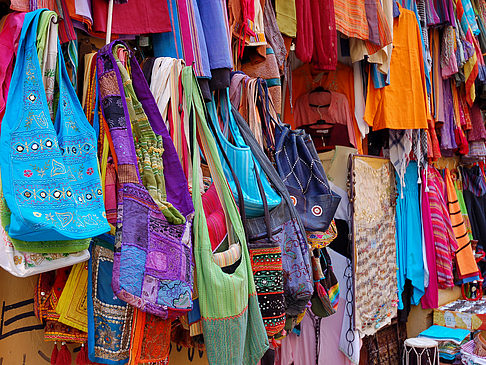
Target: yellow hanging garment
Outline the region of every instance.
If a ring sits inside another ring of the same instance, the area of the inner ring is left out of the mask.
[[[68,278],[61,296],[55,310],[60,315],[59,322],[63,323],[70,326],[85,332],[88,332],[87,302],[88,262],[85,262],[74,265]]]

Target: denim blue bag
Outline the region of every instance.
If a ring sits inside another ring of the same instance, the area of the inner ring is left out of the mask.
[[[97,144],[95,132],[87,121],[68,76],[62,54],[60,44],[58,44],[58,66],[59,100],[54,125],[51,121],[38,58],[36,44],[37,28],[40,17],[45,8],[26,14],[19,42],[16,62],[11,81],[5,115],[2,122],[0,140],[2,152],[0,159],[4,195],[12,214],[10,224],[5,228],[12,238],[28,241],[63,240],[75,240],[89,238],[110,231],[105,212],[97,158]]]
[[[293,130],[286,126],[277,124],[275,130],[276,149],[275,158],[278,173],[285,184],[304,226],[307,231],[319,231],[326,232],[334,216],[341,198],[331,190],[325,172],[319,159],[311,137],[302,130]]]

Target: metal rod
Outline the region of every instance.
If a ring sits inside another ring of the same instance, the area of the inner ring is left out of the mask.
[[[106,39],[106,44],[110,43],[111,41],[112,26],[113,8],[114,0],[109,0],[107,16],[107,20]]]

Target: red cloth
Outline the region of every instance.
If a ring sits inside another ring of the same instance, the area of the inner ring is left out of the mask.
[[[311,62],[318,70],[335,70],[337,65],[337,35],[335,23],[334,0],[296,0],[297,31],[296,48],[296,56],[305,63]]]
[[[146,0],[135,0],[129,1],[125,4],[114,4],[113,9],[112,34],[134,34],[161,33],[171,31],[171,26],[168,9],[167,1],[163,0],[156,1]],[[108,2],[105,0],[93,0],[92,4],[93,18],[93,29],[97,32],[106,32],[107,22]]]

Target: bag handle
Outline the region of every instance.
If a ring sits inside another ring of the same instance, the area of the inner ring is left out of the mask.
[[[242,256],[246,248],[245,234],[242,224],[238,224],[237,215],[229,214],[229,208],[237,212],[237,207],[230,189],[223,172],[221,168],[218,168],[221,164],[214,140],[208,127],[201,93],[192,68],[188,66],[183,69],[181,75],[183,85],[186,91],[187,106],[191,113],[194,121],[192,138],[193,144],[193,198],[202,204],[200,187],[198,183],[199,179],[199,168],[198,164],[199,146],[205,154],[218,196],[224,211],[228,229],[228,238],[230,242],[234,239],[233,232],[238,241],[236,243],[241,245]],[[203,245],[202,250],[207,252],[213,257],[212,249],[206,240],[202,240]],[[200,147],[198,143],[198,136],[201,143]]]
[[[245,205],[242,190],[237,176],[221,143],[218,133],[217,129],[219,126],[215,127],[214,124],[218,122],[216,121],[210,119],[209,126],[215,137],[215,139],[224,159],[230,170],[237,189],[240,213],[245,231],[246,236],[248,231],[248,223],[246,218],[245,209]],[[258,189],[262,200],[264,211],[264,219],[267,229],[267,234],[266,236],[268,240],[271,240],[273,233],[271,226],[268,204],[262,183],[257,169],[255,166],[255,172]],[[247,240],[250,238],[247,235]],[[254,162],[254,157],[252,156]],[[237,138],[233,136],[235,139]]]
[[[275,141],[274,134],[270,122],[273,121],[276,125],[278,121],[275,121],[270,110],[270,103],[271,99],[269,96],[268,88],[266,80],[259,78],[257,80],[257,107],[259,103],[261,105],[263,118],[262,132],[267,144],[267,148],[274,150],[275,146]],[[273,112],[277,115],[274,107]],[[273,107],[273,101],[272,104]]]
[[[236,108],[232,107],[232,112],[235,118],[235,120],[247,144],[250,148],[255,157],[259,162],[262,168],[272,185],[285,202],[289,208],[292,218],[296,219],[300,229],[301,234],[305,237],[305,230],[301,221],[289,196],[288,191],[274,167],[268,159],[263,150],[262,146],[258,144],[248,125]]]

